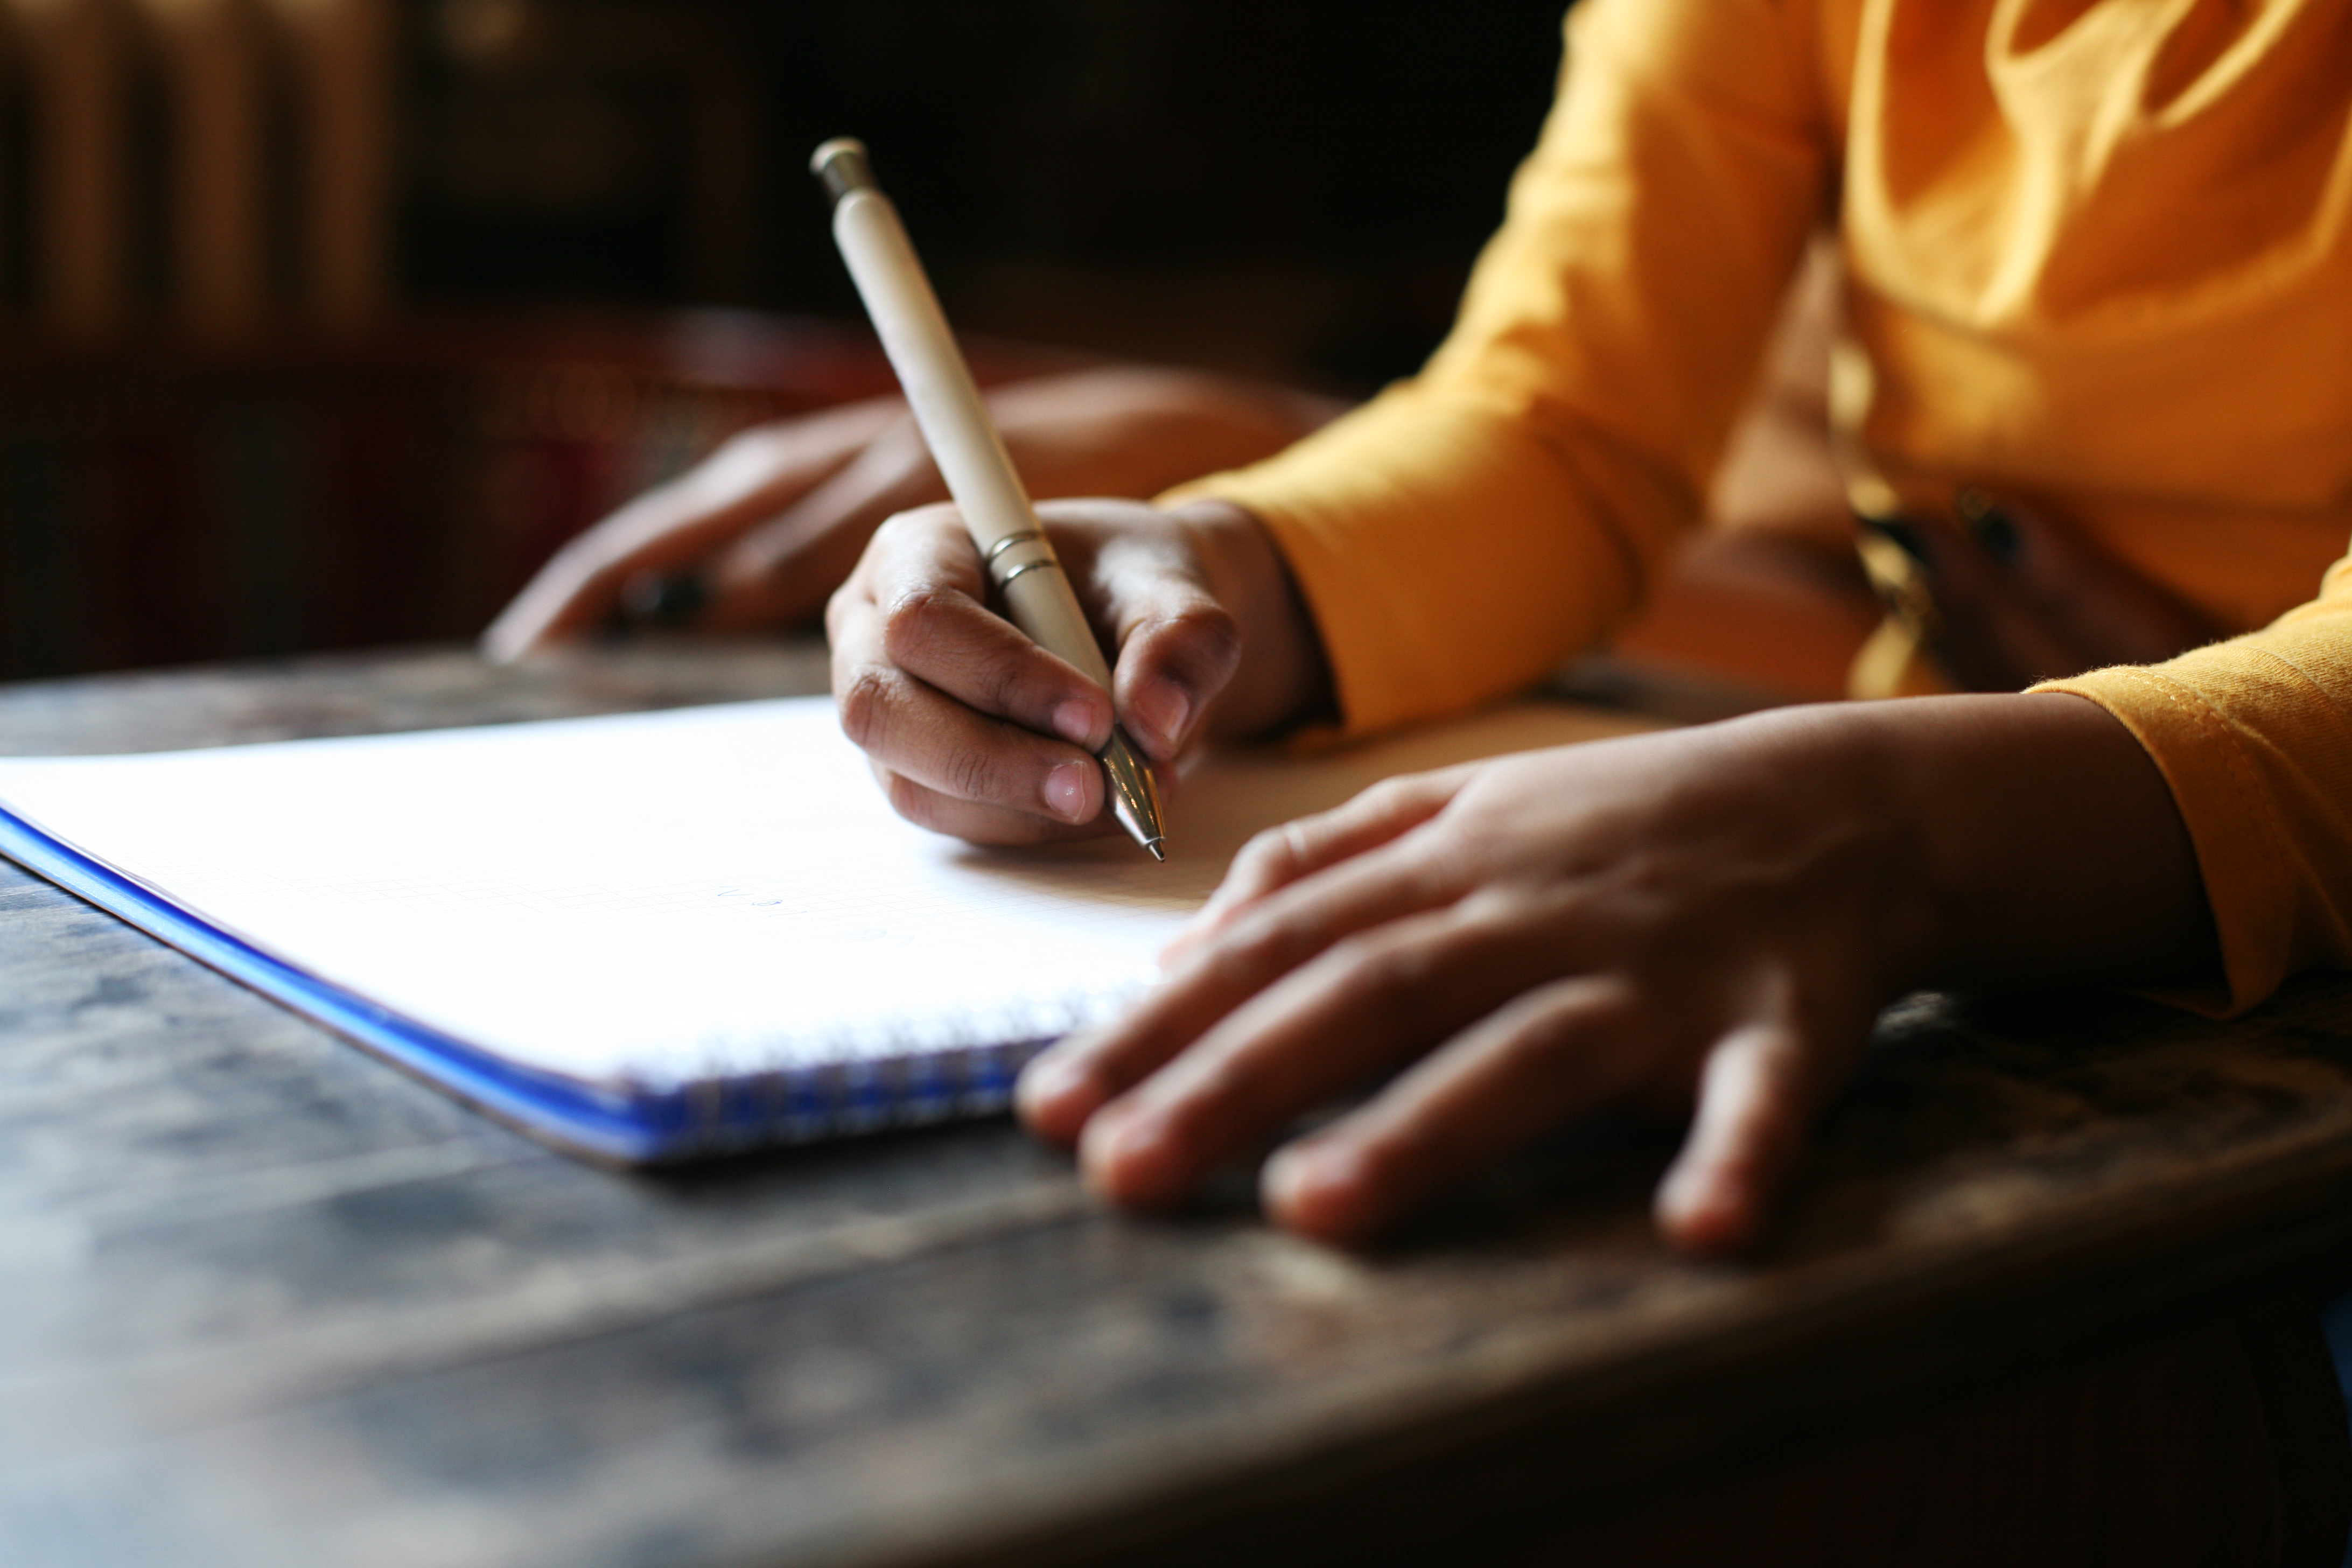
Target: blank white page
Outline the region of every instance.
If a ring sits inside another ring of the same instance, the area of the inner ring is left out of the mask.
[[[1172,790],[1165,867],[1123,838],[1041,850],[984,851],[929,834],[896,817],[822,697],[507,726],[124,756],[0,760],[0,801],[16,815],[211,923],[321,979],[515,1062],[581,1079],[668,1087],[713,1076],[1048,1037],[1101,1015],[1150,979],[1157,952],[1207,896],[1242,840],[1257,828],[1339,801],[1388,773],[1643,728],[1643,721],[1552,705],[1523,705],[1320,760],[1241,753],[1210,760]]]

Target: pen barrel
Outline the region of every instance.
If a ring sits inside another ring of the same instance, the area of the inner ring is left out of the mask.
[[[1061,570],[1055,562],[1051,572],[1027,572],[1002,584],[1001,591],[1011,617],[1037,645],[1059,656],[1107,691],[1111,688],[1111,673],[1092,631],[1076,602],[1074,594],[1055,584]]]
[[[923,268],[888,198],[875,189],[852,189],[836,202],[833,220],[836,241],[928,446],[983,556],[1011,536],[1040,530],[1034,508],[1001,441]]]
[[[893,205],[873,186],[861,145],[843,140],[820,148],[814,163],[835,198],[833,221],[836,242],[925,438],[1011,617],[1038,646],[1063,658],[1108,691],[1112,682],[1109,668],[1018,477]],[[1156,784],[1147,762],[1117,727],[1100,754],[1114,816],[1156,859],[1165,858]]]

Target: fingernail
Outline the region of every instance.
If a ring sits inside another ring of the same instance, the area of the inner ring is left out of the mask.
[[[1081,1161],[1096,1187],[1119,1202],[1159,1202],[1178,1195],[1181,1190],[1172,1163],[1173,1147],[1164,1119],[1157,1115],[1139,1112],[1122,1116],[1107,1125],[1100,1115],[1088,1124]]]
[[[1016,1081],[1015,1099],[1023,1118],[1041,1131],[1066,1138],[1073,1133],[1101,1103],[1101,1094],[1083,1063],[1066,1052],[1052,1051],[1033,1059]]]
[[[1134,717],[1145,726],[1158,744],[1155,749],[1164,753],[1175,751],[1181,743],[1192,705],[1190,696],[1172,682],[1158,679],[1146,682],[1133,699]]]
[[[1099,748],[1095,734],[1095,710],[1092,705],[1080,699],[1072,699],[1055,706],[1051,716],[1052,730],[1061,738],[1091,752]]]
[[[1328,1204],[1331,1194],[1351,1187],[1359,1162],[1348,1156],[1347,1151],[1325,1145],[1303,1144],[1282,1148],[1267,1160],[1260,1188],[1267,1206],[1287,1216]]]
[[[1044,795],[1047,807],[1054,814],[1072,823],[1083,822],[1087,818],[1088,774],[1094,771],[1091,764],[1072,761],[1056,764],[1049,772],[1045,783]]]
[[[1356,1242],[1378,1228],[1386,1217],[1373,1188],[1366,1150],[1353,1142],[1298,1144],[1277,1152],[1266,1163],[1261,1184],[1261,1198],[1269,1215],[1285,1227],[1322,1240],[1342,1244]]]
[[[1985,492],[1973,487],[1961,489],[1955,496],[1955,508],[1980,546],[1996,562],[2006,565],[2015,560],[2022,547],[2022,537],[2011,513]]]
[[[1675,1245],[1684,1251],[1704,1255],[1722,1252],[1741,1243],[1744,1215],[1740,1203],[1719,1174],[1696,1167],[1677,1165],[1662,1184],[1656,1198],[1659,1215]]]

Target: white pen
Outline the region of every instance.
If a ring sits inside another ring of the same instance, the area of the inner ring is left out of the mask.
[[[813,155],[811,166],[833,199],[834,236],[931,453],[1014,623],[1037,645],[1065,659],[1108,691],[1111,673],[986,408],[895,208],[875,183],[865,146],[852,138],[826,141]],[[1157,859],[1165,860],[1156,780],[1133,744],[1116,724],[1099,759],[1117,820]]]

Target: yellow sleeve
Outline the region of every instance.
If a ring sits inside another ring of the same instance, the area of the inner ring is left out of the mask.
[[[1622,617],[1676,536],[1690,526],[1809,230],[1825,214],[1835,140],[1822,111],[1814,25],[1796,0],[1587,0],[1570,16],[1561,90],[1538,147],[1513,180],[1506,224],[1480,258],[1454,331],[1422,374],[1265,464],[1187,485],[1166,500],[1217,496],[1251,510],[1272,530],[1318,624],[1348,730],[1361,731],[1462,708],[1534,679]]]
[[[2191,836],[2221,941],[2227,995],[2189,1001],[2202,1010],[2237,1012],[2260,1003],[2294,971],[2321,964],[2352,968],[2352,556],[2329,568],[2320,596],[2263,628],[2152,667],[2105,669],[2035,688],[2073,692],[2100,704],[2128,727],[2161,768]]]

